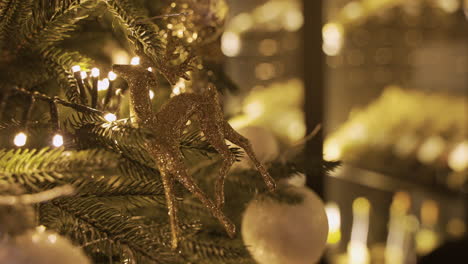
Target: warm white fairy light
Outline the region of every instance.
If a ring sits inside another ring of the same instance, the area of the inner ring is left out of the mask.
[[[87,77],[87,73],[85,71],[81,71],[80,74],[80,75],[82,79],[86,79]]]
[[[77,72],[81,71],[81,67],[78,65],[74,65],[72,68],[72,70],[74,73]]]
[[[59,147],[63,146],[64,143],[63,136],[59,134],[58,134],[54,135],[54,136],[52,140],[52,143],[54,147]]]
[[[99,77],[100,73],[100,70],[97,68],[92,68],[91,72],[91,76],[94,77]]]
[[[179,80],[174,86],[172,90],[172,91],[174,95],[178,95],[184,92],[186,87],[185,82],[186,81],[182,78],[179,79]]]
[[[25,145],[27,141],[27,135],[23,132],[19,132],[19,133],[15,135],[14,140],[14,144],[19,147],[21,147]]]
[[[104,120],[105,118],[108,122],[112,122],[117,120],[117,119],[116,115],[111,113],[107,113],[104,117]]]
[[[149,93],[150,99],[153,99],[155,95],[153,91],[151,90],[149,90]]]
[[[140,59],[137,55],[135,58],[134,56],[131,60],[130,64],[133,65],[139,65],[140,63]]]
[[[46,231],[46,227],[43,225],[38,226],[36,228],[36,230],[38,233],[42,233]]]
[[[117,73],[116,75],[113,71],[110,71],[108,74],[108,78],[110,81],[114,81],[117,77]]]
[[[153,72],[153,71],[152,67],[148,67],[147,69],[149,72]]]
[[[109,79],[107,78],[102,79],[104,80],[99,80],[98,83],[98,91],[108,90],[106,89],[108,89],[110,84],[109,83]]]
[[[52,244],[56,243],[57,239],[57,235],[53,234],[49,234],[47,238],[50,243]]]

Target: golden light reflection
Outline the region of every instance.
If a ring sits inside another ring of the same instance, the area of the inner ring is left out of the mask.
[[[237,56],[240,52],[241,48],[241,40],[238,34],[231,32],[227,31],[222,35],[221,40],[221,49],[224,55],[231,57]]]
[[[437,0],[436,2],[439,7],[443,10],[448,13],[453,13],[457,11],[460,7],[461,4],[459,0]]]
[[[335,23],[328,23],[323,26],[322,32],[323,42],[323,46],[322,48],[326,55],[331,56],[333,56],[338,55],[342,48],[344,43],[344,35],[343,37],[344,31],[342,25]]]
[[[390,209],[390,217],[388,233],[386,246],[385,251],[385,257],[386,263],[400,264],[404,264],[405,246],[405,241],[407,238],[407,234],[411,228],[408,224],[409,219],[407,215],[409,209],[411,205],[411,198],[407,192],[400,191],[395,193]]]
[[[415,238],[416,246],[416,252],[421,255],[424,255],[429,253],[438,246],[439,242],[440,242],[439,235],[433,230],[438,221],[439,215],[439,210],[438,206],[436,202],[432,200],[425,200],[422,204],[420,211],[421,222],[422,228],[417,233]]]
[[[278,47],[278,41],[277,41],[273,39],[265,39],[261,41],[259,45],[259,51],[262,55],[267,56],[271,56],[277,53],[279,48]]]
[[[433,231],[428,229],[422,229],[417,233],[415,238],[416,246],[416,252],[420,255],[425,255],[429,253],[434,249],[436,248],[439,243],[439,238],[437,234]]]
[[[444,139],[438,136],[434,136],[429,138],[421,145],[417,154],[418,160],[423,163],[428,164],[434,162],[441,155],[444,150],[446,144],[445,143]]]
[[[344,6],[342,11],[346,18],[350,20],[354,20],[357,19],[362,16],[364,11],[361,3],[357,1],[354,1],[350,2]]]
[[[113,49],[112,52],[112,63],[115,64],[126,64],[129,62],[130,58],[129,54],[124,50],[120,49]]]
[[[367,246],[367,240],[369,228],[369,218],[371,205],[368,199],[364,197],[359,197],[353,201],[352,207],[353,213],[353,221],[350,241],[348,245],[348,260],[350,264],[366,264],[370,263],[369,250]]]
[[[464,141],[456,145],[456,146],[450,153],[448,159],[448,164],[451,169],[455,171],[463,171],[467,169],[468,169],[468,141]]]
[[[448,221],[446,229],[448,234],[454,238],[460,238],[464,236],[466,232],[466,225],[464,221],[462,219],[458,218],[453,218]]]
[[[342,153],[340,144],[336,139],[330,138],[325,141],[324,148],[324,160],[329,161],[336,161],[340,160],[341,156]]]
[[[264,108],[263,104],[259,101],[253,101],[243,107],[243,111],[252,118],[256,118],[260,116],[264,113]]]
[[[337,244],[341,239],[341,217],[339,208],[338,204],[337,204],[333,202],[329,202],[325,207],[326,214],[328,219],[329,231],[327,239],[327,243],[330,244]]]
[[[298,30],[302,27],[304,19],[301,10],[297,8],[291,8],[285,12],[283,19],[283,26],[286,31],[288,31],[293,32]]]
[[[259,63],[255,68],[255,75],[257,79],[262,80],[268,80],[273,78],[276,74],[276,70],[273,64],[269,63]]]
[[[439,217],[439,208],[436,202],[432,200],[425,200],[422,204],[420,211],[421,215],[421,222],[423,226],[430,227],[436,225]]]

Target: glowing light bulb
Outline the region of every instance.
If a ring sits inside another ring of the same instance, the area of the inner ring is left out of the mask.
[[[56,243],[57,239],[57,236],[55,234],[51,234],[47,236],[49,237],[47,238],[50,243],[52,244]]]
[[[172,94],[178,95],[184,92],[185,90],[185,80],[181,78],[180,78],[178,82],[177,82],[173,88],[172,92],[174,93]]]
[[[14,142],[15,145],[19,147],[21,147],[25,145],[27,141],[27,135],[25,133],[21,132],[19,132],[19,133],[15,135]]]
[[[100,73],[100,70],[97,68],[92,68],[91,72],[91,76],[94,77],[99,77]]]
[[[139,65],[140,63],[140,59],[137,55],[135,58],[134,56],[131,60],[130,64],[133,65]]]
[[[63,141],[63,136],[59,134],[58,134],[54,135],[54,136],[52,140],[52,143],[54,147],[59,147],[63,146],[64,140]]]
[[[153,99],[155,95],[153,91],[151,90],[149,90],[149,93],[150,99]]]
[[[83,71],[82,72],[81,70],[80,75],[82,79],[86,79],[87,77],[87,73]]]
[[[115,80],[117,77],[117,75],[112,71],[111,70],[108,74],[108,79],[111,81]]]
[[[110,82],[109,84],[109,80],[108,78],[104,78],[101,82],[101,80],[98,81],[98,91],[108,90],[107,89],[109,88]]]
[[[149,72],[153,72],[153,71],[152,67],[148,67],[147,69]]]
[[[239,54],[241,49],[241,40],[238,34],[237,34],[233,32],[226,32],[222,35],[221,42],[221,49],[222,51],[226,56],[233,57]]]
[[[74,73],[77,72],[81,71],[81,67],[78,65],[74,65],[72,68],[72,70]]]
[[[107,113],[104,117],[104,119],[108,121],[108,122],[112,122],[117,120],[117,119],[116,115],[111,113]]]

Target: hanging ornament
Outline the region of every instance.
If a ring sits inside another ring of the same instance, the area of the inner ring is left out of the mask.
[[[257,126],[247,126],[237,130],[239,134],[240,134],[249,140],[252,146],[254,152],[258,160],[263,163],[267,163],[273,161],[278,157],[279,153],[279,146],[277,141],[275,137],[271,131],[265,128]],[[250,160],[243,156],[239,162],[235,163],[235,167],[242,168],[254,168],[253,164]]]
[[[54,232],[46,231],[44,226],[40,226],[34,230],[29,231],[23,234],[0,243],[0,263],[19,264],[48,264],[52,263],[59,264],[90,264],[90,261],[80,248],[76,247],[66,238]]]
[[[317,195],[308,188],[287,185],[279,188],[277,194],[271,195],[260,195],[250,202],[243,216],[242,223],[242,235],[244,244],[250,252],[254,259],[260,264],[307,264],[316,263],[320,258],[325,248],[328,231],[328,223],[323,203]],[[295,197],[300,199],[295,201]]]
[[[3,235],[13,236],[18,235],[22,233],[26,230],[34,226],[34,220],[35,216],[33,207],[29,204],[19,203],[14,199],[19,197],[23,194],[23,190],[19,186],[13,185],[0,185],[0,238],[1,240]]]
[[[169,16],[164,19],[167,21],[167,29],[171,30],[175,36],[185,39],[188,43],[205,44],[211,42],[219,37],[223,31],[224,23],[228,13],[228,6],[224,0],[178,0],[178,1],[171,3],[169,7],[165,12],[167,14],[174,14],[174,16]]]
[[[177,180],[196,197],[220,222],[231,237],[235,235],[235,226],[222,210],[224,202],[224,181],[230,168],[235,161],[235,157],[226,144],[226,140],[241,147],[255,164],[256,168],[270,191],[275,190],[275,182],[263,165],[256,157],[247,139],[243,137],[234,130],[224,118],[216,88],[212,85],[208,85],[207,89],[202,94],[182,93],[172,97],[160,108],[158,112],[153,112],[149,90],[155,87],[156,81],[153,74],[147,70],[147,61],[143,57],[140,65],[114,65],[113,69],[118,75],[127,80],[129,86],[132,123],[139,127],[157,131],[151,141],[146,142],[148,152],[154,159],[161,176],[166,196],[171,228],[171,246],[177,249],[179,238],[179,223],[174,192],[174,184]],[[214,185],[216,201],[211,200],[205,192],[198,185],[192,176],[188,174],[180,148],[180,143],[185,125],[193,116],[197,117],[201,129],[206,139],[220,155],[222,162],[218,177]]]

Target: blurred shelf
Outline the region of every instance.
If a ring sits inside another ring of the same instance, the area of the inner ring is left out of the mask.
[[[414,177],[405,177],[409,175],[390,175],[356,167],[349,164],[344,164],[331,173],[330,176],[339,179],[386,192],[394,192],[404,190],[414,190],[423,191],[432,194],[457,199],[463,199],[468,200],[468,193],[464,190],[453,190],[448,187],[438,183],[423,182]]]

